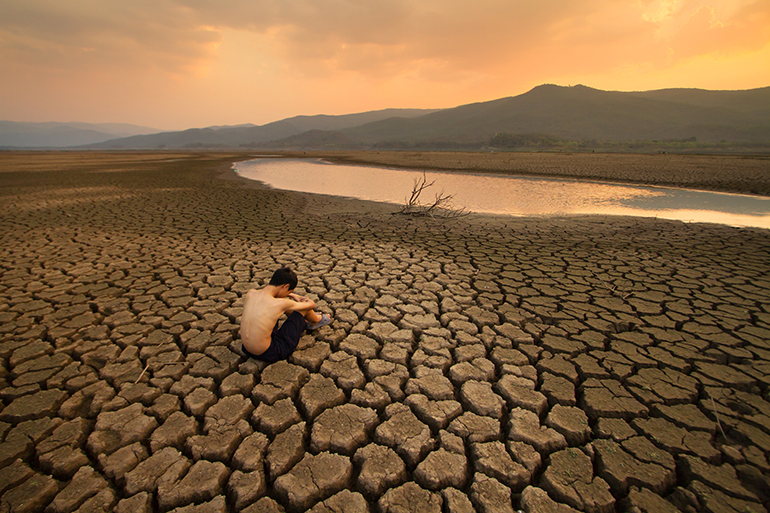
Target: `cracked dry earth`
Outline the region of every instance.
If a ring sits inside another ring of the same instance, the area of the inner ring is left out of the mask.
[[[627,218],[467,219],[445,224],[399,218],[358,203],[275,191],[215,177],[235,157],[201,154],[165,158],[117,154],[43,157],[33,171],[11,161],[0,176],[0,511],[27,512],[419,511],[550,512],[765,512],[770,498],[770,232]],[[300,275],[300,289],[334,317],[333,324],[303,338],[290,360],[269,365],[243,357],[237,335],[244,291],[263,285],[277,265],[292,264]]]

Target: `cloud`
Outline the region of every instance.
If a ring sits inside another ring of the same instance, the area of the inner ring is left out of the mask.
[[[195,13],[179,6],[150,2],[145,0],[106,2],[95,0],[79,0],[68,2],[49,0],[30,2],[22,0],[5,0],[0,8],[0,46],[3,61],[17,64],[73,71],[79,69],[124,67],[131,68],[159,67],[173,72],[184,71],[201,60],[212,58],[221,39],[218,31],[199,22]]]
[[[685,15],[681,28],[670,39],[671,47],[678,59],[710,54],[727,55],[744,52],[759,51],[770,43],[770,1],[757,1],[743,6],[731,16],[726,16],[713,7],[706,5],[700,5],[692,12]]]
[[[172,72],[188,72],[217,58],[217,50],[226,30],[245,30],[268,36],[269,43],[252,50],[282,60],[291,73],[320,76],[351,72],[377,78],[409,74],[444,79],[448,71],[493,75],[510,73],[512,69],[545,69],[551,65],[569,69],[587,66],[593,69],[660,59],[667,45],[681,58],[717,51],[757,49],[768,43],[769,9],[767,0],[718,2],[732,7],[715,8],[700,0],[583,1],[571,0],[480,0],[472,3],[465,0],[355,0],[223,0],[217,3],[204,0],[120,0],[110,1],[4,0],[0,15],[0,45],[6,60],[66,68],[96,66],[140,68],[152,66]]]
[[[226,111],[237,122],[265,122],[295,114],[348,112],[389,107],[445,107],[520,93],[546,81],[628,89],[644,87],[695,87],[747,83],[747,87],[767,86],[770,33],[770,0],[475,0],[217,0],[0,0],[0,117],[35,120],[58,118],[109,121],[121,118],[164,127],[172,117],[183,123],[223,124]],[[729,63],[732,76],[716,82],[714,68],[724,69]]]

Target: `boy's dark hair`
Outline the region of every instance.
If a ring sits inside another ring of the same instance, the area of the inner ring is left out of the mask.
[[[289,290],[293,290],[297,287],[298,279],[296,273],[288,267],[284,267],[275,271],[268,285],[280,286],[285,284],[289,284]]]

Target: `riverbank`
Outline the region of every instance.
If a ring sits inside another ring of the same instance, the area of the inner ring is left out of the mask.
[[[334,162],[389,166],[402,168],[501,173],[528,176],[545,176],[609,181],[613,182],[668,186],[694,189],[770,196],[770,156],[682,155],[660,154],[564,153],[486,152],[369,152],[295,152],[286,155],[324,158]]]
[[[0,503],[28,511],[113,510],[117,512],[164,511],[196,505],[198,511],[305,511],[319,504],[375,510],[403,505],[417,511],[501,507],[539,513],[563,504],[577,509],[674,511],[766,511],[770,470],[770,232],[638,218],[498,218],[480,215],[447,222],[390,215],[394,206],[273,190],[237,177],[229,167],[248,153],[128,153],[0,154],[0,482]],[[275,268],[288,263],[299,271],[301,293],[318,299],[320,309],[333,315],[334,324],[304,337],[290,361],[267,366],[244,357],[237,339],[243,292],[263,285]]]

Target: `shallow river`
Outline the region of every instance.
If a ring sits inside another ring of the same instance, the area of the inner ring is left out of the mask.
[[[489,174],[425,171],[427,181],[435,184],[422,193],[422,203],[430,202],[438,192],[453,195],[453,205],[473,212],[520,216],[542,216],[592,214],[654,217],[691,222],[706,222],[746,227],[770,228],[770,198],[735,194],[707,192],[663,187],[650,187],[582,180],[522,177]],[[334,164],[315,159],[262,158],[238,163],[234,167],[240,176],[262,182],[274,188],[312,193],[325,194],[399,204],[404,204],[416,181],[424,175],[422,171]]]

